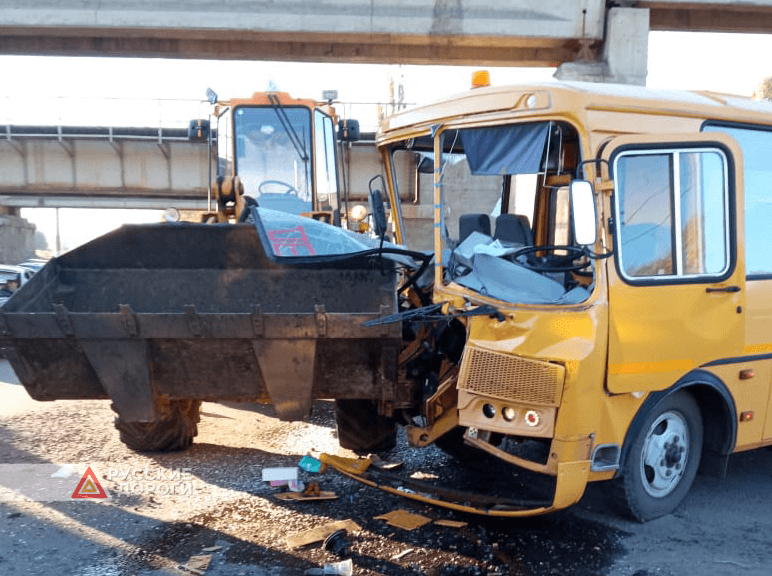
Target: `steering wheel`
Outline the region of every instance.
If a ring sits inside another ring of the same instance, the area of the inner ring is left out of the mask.
[[[518,250],[509,256],[510,259],[529,269],[540,272],[561,272],[578,271],[588,266],[591,262],[582,262],[575,264],[574,262],[585,254],[583,247],[571,245],[550,245],[548,246],[527,246]],[[542,251],[552,252],[549,256],[536,257],[535,254]],[[564,255],[555,255],[554,251],[563,250],[568,253]],[[521,256],[526,256],[525,260],[516,260]]]
[[[270,193],[262,189],[265,186],[282,186],[286,188],[285,193],[288,194],[293,194],[299,196],[299,192],[293,185],[283,181],[277,180],[265,180],[260,183],[258,187],[259,194]]]

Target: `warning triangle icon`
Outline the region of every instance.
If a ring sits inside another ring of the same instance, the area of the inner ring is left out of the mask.
[[[71,496],[72,499],[94,498],[103,499],[108,499],[110,495],[103,489],[91,467],[88,467]]]

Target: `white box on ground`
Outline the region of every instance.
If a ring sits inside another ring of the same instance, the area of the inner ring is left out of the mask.
[[[297,480],[298,467],[277,467],[275,468],[264,468],[262,471],[262,481],[288,481]]]

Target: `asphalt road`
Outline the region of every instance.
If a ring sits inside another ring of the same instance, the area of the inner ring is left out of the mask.
[[[110,502],[0,502],[0,574],[112,576],[122,574],[190,574],[190,558],[202,555],[209,558],[208,576],[249,575],[288,576],[336,559],[316,545],[298,549],[288,549],[284,536],[337,519],[354,518],[364,529],[353,541],[354,576],[377,574],[400,576],[540,576],[544,575],[671,576],[770,576],[772,563],[772,450],[759,450],[734,456],[726,479],[698,477],[690,494],[675,513],[643,525],[622,519],[605,506],[603,484],[592,485],[578,506],[546,517],[504,521],[459,515],[408,502],[327,472],[318,478],[341,496],[335,507],[308,503],[301,506],[275,503],[270,486],[259,481],[259,469],[267,465],[290,465],[311,448],[328,450],[335,437],[324,413],[312,424],[279,423],[263,410],[248,410],[206,403],[196,444],[187,453],[165,456],[139,456],[119,444],[106,403],[100,401],[41,403],[30,400],[4,361],[0,364],[0,464],[86,461],[112,467],[190,468],[198,488],[198,498],[118,494]],[[434,518],[450,518],[467,522],[466,528],[456,530],[429,525],[410,532],[389,527],[373,516],[399,507]],[[431,453],[420,463],[440,474],[455,464]],[[117,488],[102,471],[106,488]]]

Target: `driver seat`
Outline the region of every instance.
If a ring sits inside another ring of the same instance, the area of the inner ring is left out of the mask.
[[[532,231],[527,217],[523,215],[511,214],[506,213],[499,215],[496,219],[496,223],[494,236],[494,240],[499,240],[504,243],[517,244],[525,246],[533,246],[534,243]]]

